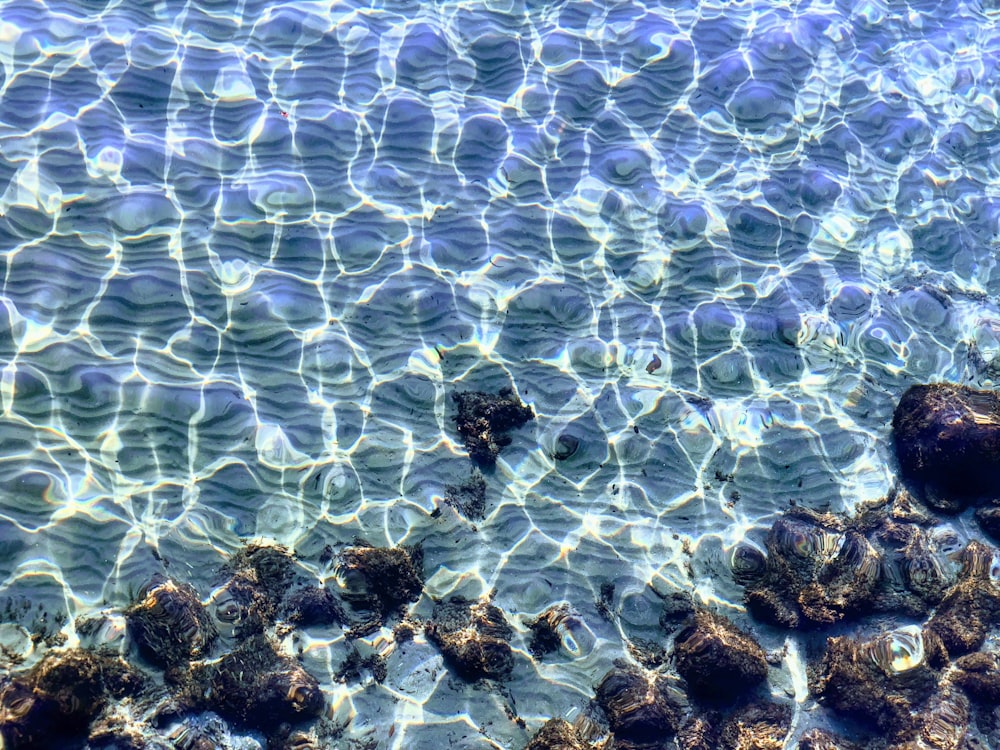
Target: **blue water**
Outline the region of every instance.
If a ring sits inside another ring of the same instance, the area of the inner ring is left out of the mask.
[[[209,598],[218,567],[249,538],[284,544],[332,588],[337,576],[317,560],[324,546],[424,544],[425,593],[410,614],[427,618],[434,597],[493,595],[517,631],[518,662],[506,698],[456,681],[423,635],[402,647],[387,627],[365,642],[388,657],[388,679],[341,684],[331,679],[351,645],[338,627],[298,633],[294,644],[327,693],[330,722],[381,747],[521,747],[547,717],[576,715],[628,638],[656,638],[660,594],[685,590],[744,624],[740,591],[727,573],[729,553],[740,540],[756,540],[788,501],[835,512],[883,495],[893,483],[887,425],[898,396],[911,383],[948,379],[990,387],[1000,371],[998,48],[1000,8],[991,2],[411,3],[5,2],[0,3],[0,409],[0,595],[66,615],[61,630],[73,645],[76,618],[116,614],[163,565]],[[473,525],[443,502],[444,487],[470,475],[449,394],[510,386],[536,411],[487,476],[487,518]],[[587,648],[537,663],[529,659],[527,622],[560,601],[578,610]],[[23,641],[39,625],[12,618],[3,636],[32,664],[45,649]],[[604,582],[616,583],[614,623],[601,617],[594,600]],[[571,459],[555,462],[551,453],[564,430],[581,439]]]

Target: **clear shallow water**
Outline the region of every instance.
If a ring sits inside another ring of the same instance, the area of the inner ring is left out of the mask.
[[[207,594],[225,558],[250,537],[288,544],[310,565],[326,545],[423,543],[427,586],[413,613],[428,616],[431,596],[496,594],[523,651],[504,698],[455,681],[423,638],[391,653],[384,685],[331,680],[349,647],[340,630],[300,633],[306,666],[324,682],[334,719],[388,747],[425,747],[448,740],[464,747],[520,747],[528,734],[506,716],[511,701],[532,732],[545,718],[579,711],[628,638],[656,637],[660,591],[688,590],[741,620],[741,593],[726,571],[729,550],[744,537],[756,540],[788,501],[835,511],[884,494],[893,478],[886,436],[894,402],[909,383],[946,379],[991,386],[1000,365],[998,230],[997,10],[988,3],[783,3],[341,4],[161,3],[150,6],[6,2],[0,5],[0,231],[3,237],[0,404],[2,408],[0,590],[68,614],[71,644],[74,617],[127,603],[131,592],[163,568]],[[470,468],[452,419],[455,389],[494,391],[510,382],[536,413],[487,477],[487,518],[473,526],[442,502],[444,486],[466,480]],[[573,603],[594,637],[586,654],[530,661],[526,623],[560,600]],[[601,619],[594,601],[611,580],[621,624]],[[568,429],[582,441],[569,461],[551,459],[557,436]]]

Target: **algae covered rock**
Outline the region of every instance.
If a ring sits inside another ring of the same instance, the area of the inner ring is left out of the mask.
[[[863,725],[888,733],[893,737],[903,736],[914,729],[917,714],[927,707],[939,684],[940,674],[937,667],[943,663],[943,648],[932,632],[923,631],[917,626],[904,626],[866,640],[843,637],[831,637],[816,680],[813,686],[814,693],[833,709],[854,719]]]
[[[513,671],[514,659],[510,644],[513,631],[499,608],[487,601],[470,601],[456,596],[446,602],[439,602],[435,605],[432,617],[425,627],[427,638],[440,649],[446,660],[459,675],[468,680],[489,679],[507,679]]]
[[[959,686],[971,700],[990,706],[1000,703],[1000,656],[994,653],[975,652],[958,658],[954,663],[955,671],[951,678],[953,683]]]
[[[565,601],[545,609],[536,619],[526,623],[532,634],[528,650],[535,659],[541,659],[546,655],[557,651],[572,658],[578,658],[586,655],[592,649],[594,637],[578,612]]]
[[[742,578],[747,581],[745,601],[750,612],[759,618],[773,624],[794,628],[809,625],[831,625],[851,615],[870,610],[880,575],[880,555],[864,535],[845,526],[843,521],[829,514],[820,514],[800,508],[792,508],[773,523],[766,540],[767,556],[762,560],[748,550],[739,558]]]
[[[860,750],[858,746],[828,731],[819,729],[810,729],[800,737],[798,745],[798,750]]]
[[[213,711],[242,727],[248,727],[270,733],[283,724],[303,721],[318,716],[324,704],[324,699],[317,680],[309,674],[293,659],[277,652],[271,641],[261,634],[248,639],[217,662],[201,665],[192,676],[191,688],[195,704]]]
[[[524,750],[590,750],[592,745],[583,741],[570,723],[563,719],[555,718],[547,721],[532,738]]]
[[[772,703],[752,703],[736,711],[725,720],[719,731],[720,745],[723,750],[783,750],[786,745],[786,739],[791,729],[792,710],[788,705]]]
[[[912,385],[901,397],[895,410],[892,423],[896,453],[903,476],[930,506],[949,513],[1000,496],[1000,396],[996,393],[953,384]]]
[[[615,737],[616,747],[642,748],[662,747],[664,743],[676,734],[680,727],[686,707],[686,701],[681,691],[665,676],[656,672],[629,668],[616,667],[604,676],[597,687],[596,700],[607,716],[609,725]]]
[[[456,419],[459,433],[463,438],[465,447],[473,461],[487,467],[494,465],[501,449],[511,443],[512,439],[507,433],[535,418],[532,409],[521,402],[510,387],[501,389],[497,395],[480,392],[459,392],[452,394],[458,408]]]
[[[150,583],[140,591],[137,599],[125,612],[128,629],[142,654],[153,663],[166,668],[176,667],[205,655],[218,635],[215,626],[193,587],[157,575]]]
[[[958,580],[946,594],[927,626],[940,637],[952,658],[978,649],[984,642],[989,628],[1000,623],[1000,590],[993,576],[993,567],[997,552],[977,541],[971,541],[961,553],[963,567]]]
[[[384,548],[361,544],[345,549],[340,555],[338,569],[345,583],[344,599],[355,608],[371,612],[374,619],[368,624],[377,627],[391,613],[418,599],[421,595],[423,587],[423,577],[421,569],[423,556],[420,547],[398,547]]]
[[[139,692],[145,681],[118,657],[79,649],[50,651],[29,671],[0,683],[0,745],[10,748],[62,747],[73,744],[87,729],[91,721],[113,700],[119,700]]]
[[[701,609],[678,634],[674,642],[673,657],[679,674],[685,679],[692,694],[700,698],[713,701],[729,701],[752,689],[767,677],[767,663],[764,651],[754,639],[725,618]]]
[[[723,713],[715,712],[692,716],[679,731],[676,743],[679,750],[784,750],[791,727],[792,710],[788,705],[766,702],[751,702]]]

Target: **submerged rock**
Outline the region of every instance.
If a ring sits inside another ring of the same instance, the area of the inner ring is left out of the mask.
[[[759,585],[765,578],[767,571],[767,555],[756,547],[746,543],[741,543],[735,547],[730,562],[731,569],[735,582],[742,586],[747,587]]]
[[[529,650],[534,659],[541,659],[546,655],[560,649],[560,637],[556,629],[558,621],[568,609],[567,605],[557,605],[549,608],[540,614],[538,618],[528,623],[528,628],[532,633]]]
[[[231,559],[226,567],[234,578],[241,578],[255,585],[267,599],[276,603],[282,599],[295,575],[295,558],[285,546],[250,543],[238,551]]]
[[[927,708],[916,717],[916,723],[912,736],[887,750],[910,750],[914,748],[931,748],[935,750],[960,750],[964,748],[970,717],[968,700],[960,691],[946,687],[932,697]]]
[[[976,509],[975,517],[983,531],[994,540],[1000,541],[1000,507],[993,506]]]
[[[369,612],[369,620],[354,628],[355,634],[364,634],[382,625],[384,619],[394,611],[420,598],[423,586],[423,578],[421,570],[423,554],[419,547],[404,547],[382,548],[365,545],[360,545],[344,550],[339,557],[338,571],[343,580],[345,588],[343,596],[353,608]]]
[[[763,564],[763,572],[757,571],[750,577],[742,570],[742,579],[748,581],[744,597],[748,608],[755,616],[768,622],[786,627],[833,624],[848,615],[870,610],[880,575],[880,554],[860,532],[846,528],[841,520],[829,514],[820,514],[794,507],[773,523],[766,540],[767,555]],[[761,562],[755,557],[743,559],[740,567],[759,566]]]
[[[920,619],[943,600],[955,582],[958,567],[949,554],[947,534],[930,532],[935,519],[901,487],[877,502],[862,504],[854,517],[836,516],[792,507],[774,522],[766,539],[767,554],[746,543],[735,547],[731,560],[734,581],[744,586],[744,600],[750,613],[760,620],[785,627],[823,627],[848,619],[884,612]]]
[[[971,541],[961,553],[963,567],[958,580],[946,594],[928,624],[929,629],[938,634],[952,658],[979,649],[985,640],[989,627],[1000,623],[1000,590],[994,577],[994,568],[997,557],[996,551],[977,541]]]
[[[615,747],[638,748],[660,748],[679,731],[686,706],[683,694],[665,675],[654,672],[647,672],[632,668],[614,668],[603,677],[596,689],[596,700],[607,716],[610,727],[615,737]]]
[[[789,706],[765,702],[747,704],[721,715],[715,712],[691,717],[677,735],[677,745],[680,750],[784,750],[790,729],[792,713]]]
[[[82,744],[90,723],[111,700],[120,700],[139,691],[145,682],[118,657],[77,649],[63,651],[51,651],[28,672],[0,683],[0,744],[9,749],[55,747]]]
[[[461,485],[446,485],[444,499],[446,503],[450,505],[464,517],[470,520],[481,520],[485,517],[486,503],[485,497],[486,485],[484,477],[478,470],[474,469],[468,480]]]
[[[456,418],[459,433],[463,438],[465,447],[473,461],[485,466],[493,466],[501,449],[513,441],[506,433],[534,419],[534,412],[516,397],[510,387],[504,387],[495,395],[479,392],[458,392],[452,395],[459,409]]]
[[[197,707],[213,711],[240,726],[259,730],[272,735],[281,725],[299,722],[319,716],[324,704],[324,699],[317,680],[310,675],[294,660],[277,652],[271,641],[261,634],[247,640],[217,662],[200,665],[193,674],[189,688],[191,701]]]
[[[564,719],[556,718],[547,721],[532,738],[524,750],[590,750],[592,746],[581,739],[572,725]]]
[[[265,628],[274,623],[277,616],[279,601],[272,597],[266,589],[258,583],[253,571],[239,570],[223,586],[215,591],[210,602],[223,635],[243,639],[264,632]]]
[[[259,742],[248,737],[233,737],[226,722],[214,713],[203,713],[193,716],[187,716],[178,723],[171,724],[168,728],[166,734],[172,750],[264,750]]]
[[[955,671],[951,676],[951,681],[962,689],[971,700],[991,707],[1000,703],[1000,657],[995,653],[975,652],[961,657],[954,662]]]
[[[803,734],[799,739],[798,750],[860,750],[858,746],[842,738],[824,730],[818,729],[811,729]]]
[[[914,731],[918,712],[925,709],[938,686],[939,674],[936,667],[944,662],[943,648],[932,632],[926,632],[915,626],[906,626],[882,634],[868,641],[859,641],[844,637],[828,638],[826,651],[813,690],[833,710],[847,715],[862,724],[898,737]]]
[[[956,512],[969,505],[1000,497],[1000,397],[997,393],[951,384],[913,385],[901,397],[893,416],[893,431],[896,453],[903,476],[930,506],[942,511]]]
[[[109,702],[101,713],[91,722],[87,737],[86,750],[178,750],[176,745],[160,734],[138,716],[137,705],[130,700],[119,702]]]
[[[280,617],[295,626],[329,625],[345,623],[347,619],[341,602],[325,587],[317,586],[314,578],[303,576],[293,554],[284,546],[251,543],[235,554],[222,571],[230,577],[213,592],[211,604],[221,632],[238,640],[256,635],[275,625]]]
[[[933,608],[938,605],[956,581],[960,565],[954,560],[955,535],[941,525],[935,515],[901,486],[896,486],[884,499],[860,505],[857,516],[849,523],[865,533],[879,552],[881,564],[881,573],[872,602],[872,612],[885,612],[916,619],[924,619]]]
[[[427,638],[440,649],[446,660],[459,675],[468,680],[489,679],[506,679],[512,674],[514,663],[513,653],[509,644],[513,631],[499,608],[487,601],[471,602],[457,596],[446,602],[435,603],[432,617],[425,627]]]
[[[919,527],[910,525],[903,527],[897,527],[899,533],[897,538],[902,542],[897,551],[895,562],[898,567],[906,590],[918,599],[919,603],[907,608],[913,610],[915,614],[925,614],[928,607],[939,603],[953,584],[954,574],[942,564],[942,555],[934,548],[934,544],[927,533]],[[904,606],[904,602],[898,601],[899,606]]]
[[[190,660],[200,658],[206,654],[217,636],[217,631],[193,587],[161,577],[155,577],[151,583],[140,591],[137,599],[125,612],[128,630],[143,655],[153,663],[166,668],[172,668],[184,665]]]
[[[678,634],[674,642],[673,655],[677,670],[687,683],[693,696],[712,701],[729,701],[753,689],[767,677],[766,654],[756,641],[725,618],[705,610],[700,610]]]
[[[720,742],[717,729],[708,716],[698,715],[689,718],[677,733],[676,743],[680,750],[714,750],[720,746]]]
[[[576,658],[589,652],[593,636],[582,620],[579,614],[569,604],[561,603],[550,607],[540,614],[538,618],[528,623],[528,628],[533,634],[528,648],[534,658],[539,659],[550,653],[561,650],[564,654]]]
[[[342,624],[347,622],[347,617],[339,600],[327,589],[321,586],[306,586],[290,593],[283,605],[283,614],[290,623],[298,627],[304,627]]]
[[[725,750],[783,750],[791,727],[792,712],[790,707],[784,704],[766,703],[754,703],[740,709],[729,716],[723,723],[719,732],[720,746]]]

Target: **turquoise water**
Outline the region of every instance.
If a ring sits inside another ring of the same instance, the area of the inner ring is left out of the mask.
[[[998,9],[988,2],[375,3],[75,3],[0,2],[0,234],[2,238],[0,598],[44,608],[48,623],[11,615],[3,636],[28,666],[46,650],[23,633],[59,630],[76,645],[78,617],[117,616],[152,575],[165,570],[211,599],[221,564],[248,540],[287,545],[319,581],[339,585],[320,552],[362,539],[376,545],[423,544],[425,588],[411,615],[429,617],[433,598],[493,596],[515,629],[516,670],[501,693],[457,681],[424,636],[397,645],[390,626],[360,640],[389,659],[386,681],[332,679],[351,646],[340,627],[299,630],[284,643],[323,684],[330,722],[379,747],[520,747],[547,717],[577,715],[628,639],[656,639],[661,595],[683,590],[748,626],[728,558],[739,541],[758,543],[787,501],[838,512],[886,494],[894,478],[888,435],[893,405],[908,384],[946,379],[990,387],[1000,370],[998,227]],[[444,502],[445,485],[465,482],[471,468],[453,421],[455,390],[495,391],[510,384],[536,414],[486,475],[486,518],[473,524]],[[560,601],[578,611],[580,650],[532,661],[527,623]],[[791,657],[771,677],[777,694],[798,678]],[[561,433],[577,437],[579,449],[564,462],[552,457]],[[612,621],[595,604],[606,582],[615,583]],[[781,648],[787,633],[760,632],[767,648]]]

